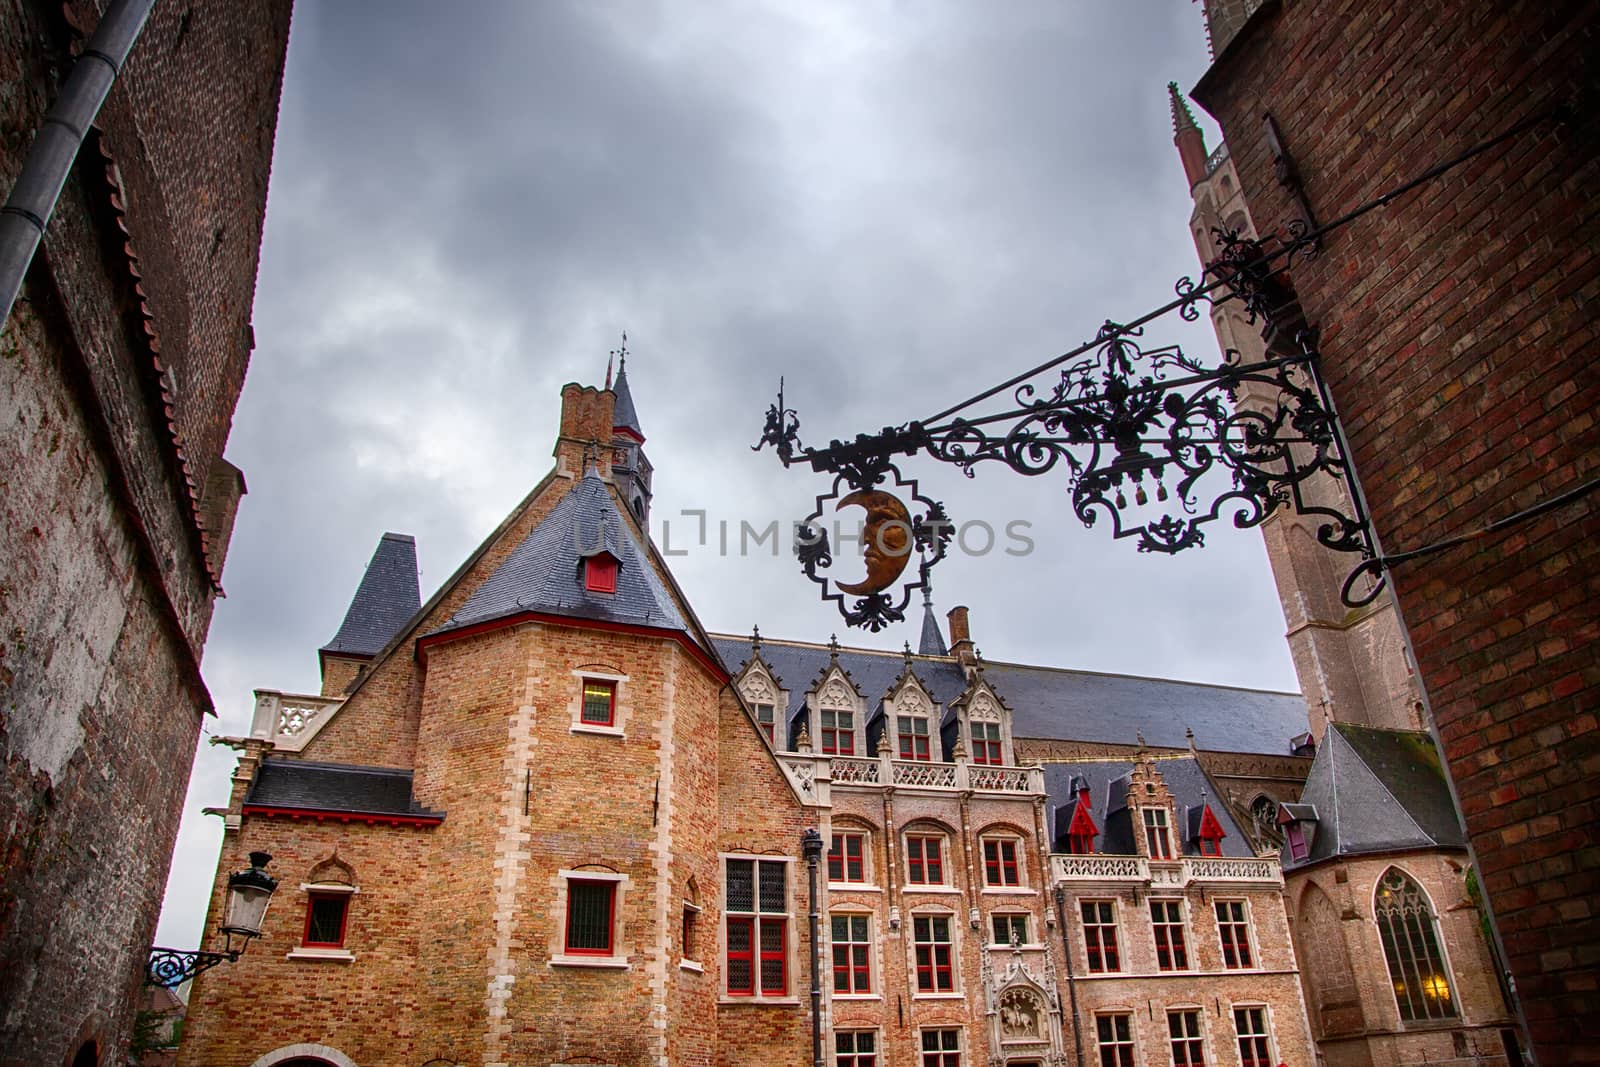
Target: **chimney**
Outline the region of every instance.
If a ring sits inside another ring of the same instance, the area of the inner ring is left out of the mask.
[[[586,453],[593,456],[601,477],[610,478],[615,393],[569,382],[561,390],[562,400],[559,435],[554,452],[559,472],[579,478],[584,474]]]
[[[1178,149],[1190,189],[1207,178],[1207,153],[1204,142],[1204,137],[1178,87],[1177,82],[1170,82],[1169,87],[1172,116],[1175,132],[1174,144]]]
[[[977,662],[969,627],[968,610],[967,606],[955,606],[947,614],[950,636],[950,654],[958,660],[964,668],[972,668]]]

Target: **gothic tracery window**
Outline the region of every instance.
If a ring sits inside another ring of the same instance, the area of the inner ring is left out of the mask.
[[[1397,868],[1390,868],[1379,881],[1375,896],[1374,909],[1395,996],[1402,1020],[1411,1021],[1452,1018],[1457,1015],[1449,973],[1439,943],[1437,919],[1427,896],[1417,883]]]

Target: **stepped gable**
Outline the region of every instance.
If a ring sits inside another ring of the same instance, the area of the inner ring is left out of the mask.
[[[1427,733],[1390,730],[1333,722],[1324,735],[1296,810],[1307,816],[1314,808],[1317,825],[1307,859],[1295,863],[1286,848],[1282,859],[1286,870],[1337,857],[1428,847],[1465,847],[1465,835],[1454,810],[1439,755]]]
[[[410,534],[383,533],[337,633],[319,652],[324,655],[375,656],[413,618],[421,607],[415,540]]]
[[[592,467],[444,625],[428,637],[529,612],[557,615],[659,629],[690,632],[689,624],[649,562],[648,555],[618,511],[608,489]],[[601,549],[611,552],[619,562],[615,593],[602,593],[586,590],[580,566],[582,559]]]
[[[385,815],[439,821],[445,814],[424,808],[413,798],[411,771],[387,768],[268,758],[262,762],[243,802],[244,806],[364,815]]]
[[[1074,780],[1081,779],[1090,790],[1090,813],[1101,832],[1095,843],[1096,854],[1131,855],[1138,854],[1127,796],[1128,780],[1135,766],[1134,761],[1096,761],[1087,760],[1043,764],[1048,803],[1057,814],[1047,823],[1053,834],[1052,849],[1067,852],[1066,831],[1078,803]],[[1159,758],[1153,762],[1182,814],[1186,807],[1197,812],[1207,802],[1225,834],[1220,844],[1223,857],[1251,858],[1257,855],[1225,804],[1217,801],[1217,790],[1194,757]],[[1185,832],[1181,844],[1183,855],[1199,855],[1198,847]]]
[[[1205,739],[1207,750],[1276,755],[1291,754],[1291,738],[1306,731],[1305,705],[1299,694],[1243,689],[1195,683],[985,661],[985,679],[1011,710],[1013,737],[1125,744],[1133,732],[1142,731],[1151,747],[1187,749],[1186,726]],[[904,667],[904,654],[841,648],[838,659],[861,693],[874,702],[888,691]],[[762,637],[762,657],[782,677],[812,679],[828,664],[827,647],[795,644]],[[954,658],[919,656],[914,659],[915,672],[936,702],[947,707],[968,688],[966,674]],[[750,638],[717,635],[711,638],[718,652],[734,671],[751,657]],[[804,689],[790,690],[789,719],[804,713]]]

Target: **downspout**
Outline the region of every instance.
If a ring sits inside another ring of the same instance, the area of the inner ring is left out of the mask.
[[[58,98],[44,119],[9,197],[0,212],[0,298],[3,302],[0,327],[7,321],[26,274],[83,141],[148,18],[155,0],[113,0],[71,71]]]
[[[802,834],[801,843],[809,874],[809,927],[811,956],[810,979],[810,997],[812,1013],[812,1033],[813,1067],[825,1067],[822,1038],[820,955],[818,895],[819,861],[823,851],[823,843],[819,830],[808,827]]]
[[[1070,941],[1069,926],[1065,906],[1064,887],[1057,883],[1054,893],[1065,957],[1069,1000],[1078,1067],[1084,1067],[1085,1063],[1073,967],[1073,955]]]

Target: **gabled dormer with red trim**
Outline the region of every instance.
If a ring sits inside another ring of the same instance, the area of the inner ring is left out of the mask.
[[[1222,856],[1221,842],[1227,835],[1220,822],[1208,802],[1203,800],[1198,809],[1190,808],[1188,812],[1188,824],[1185,845],[1198,851],[1199,856]]]
[[[1066,826],[1064,834],[1057,834],[1061,839],[1061,845],[1068,854],[1083,855],[1092,854],[1095,850],[1095,841],[1101,832],[1093,819],[1090,787],[1085,779],[1075,776],[1069,788],[1074,798],[1058,817],[1058,824],[1065,820]]]

